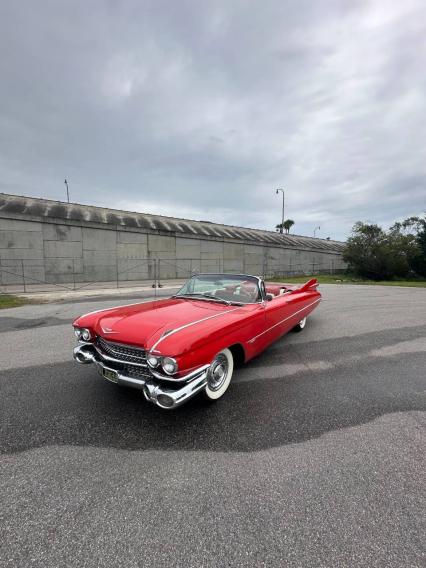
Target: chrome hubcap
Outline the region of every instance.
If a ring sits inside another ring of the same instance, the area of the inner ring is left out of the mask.
[[[208,379],[208,388],[214,391],[220,389],[227,377],[228,371],[228,360],[223,354],[219,354],[212,363],[209,370]]]
[[[302,319],[299,323],[300,328],[303,329],[305,327],[306,323],[306,317]]]

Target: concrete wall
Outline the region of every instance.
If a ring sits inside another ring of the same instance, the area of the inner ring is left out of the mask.
[[[191,271],[244,273],[261,275],[286,274],[345,268],[339,250],[311,250],[302,246],[282,246],[265,243],[260,244],[229,238],[193,235],[186,235],[122,226],[42,217],[38,218],[14,214],[0,217],[0,285],[22,283],[22,271],[28,284],[40,282],[53,283],[119,281],[154,279],[154,261],[159,258],[157,266],[162,279],[187,277]]]

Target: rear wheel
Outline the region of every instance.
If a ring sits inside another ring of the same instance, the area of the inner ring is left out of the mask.
[[[305,328],[307,319],[305,316],[293,329],[294,332],[300,332]]]
[[[217,354],[213,360],[208,370],[207,379],[207,384],[205,388],[205,395],[207,399],[212,401],[217,400],[222,397],[228,388],[232,377],[234,365],[233,357],[231,352],[229,349],[225,349]]]

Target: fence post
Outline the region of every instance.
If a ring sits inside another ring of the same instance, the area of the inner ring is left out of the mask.
[[[156,287],[160,288],[162,287],[161,280],[161,259],[157,258],[157,278]]]
[[[26,284],[25,280],[24,265],[24,261],[22,258],[21,260],[22,273],[23,283],[24,293],[26,293]]]
[[[73,271],[72,269],[73,285],[73,289],[75,292],[76,288],[75,273],[75,260],[73,257],[72,261]]]
[[[118,290],[119,286],[119,281],[118,264],[118,257],[116,253],[116,287]]]
[[[312,265],[312,273],[314,276],[315,272],[315,260],[313,260]]]

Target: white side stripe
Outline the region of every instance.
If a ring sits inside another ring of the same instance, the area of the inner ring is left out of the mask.
[[[161,341],[180,331],[189,327],[208,320],[230,313],[237,310],[241,308],[241,305],[239,307],[206,317],[184,325],[172,330],[168,333],[159,338],[153,346],[150,351],[155,351],[157,347]]]
[[[298,314],[302,312],[311,306],[317,303],[322,299],[318,297],[318,299],[299,310],[277,323],[272,326],[256,336],[246,342],[249,343],[253,343],[256,339],[260,337],[274,328],[280,325],[286,321],[292,318]]]

